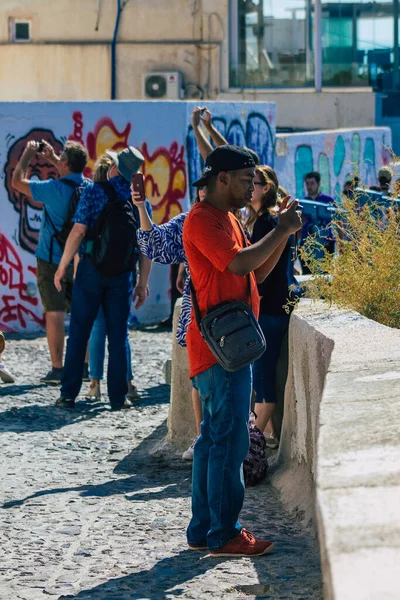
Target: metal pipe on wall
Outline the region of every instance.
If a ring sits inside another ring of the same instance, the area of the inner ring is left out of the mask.
[[[315,92],[322,92],[322,11],[321,0],[315,0],[314,9],[314,80]]]
[[[117,11],[116,20],[115,24],[113,37],[111,45],[111,100],[116,100],[116,90],[117,80],[116,73],[117,69],[116,62],[116,50],[117,40],[120,18],[122,10],[121,5],[121,0],[117,0]]]

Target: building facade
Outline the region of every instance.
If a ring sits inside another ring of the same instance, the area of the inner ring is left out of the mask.
[[[327,128],[374,125],[376,118],[376,92],[398,92],[398,0],[365,1],[285,0],[74,0],[2,0],[0,7],[0,100],[86,100],[179,99],[266,100],[276,101],[278,126],[296,129]]]

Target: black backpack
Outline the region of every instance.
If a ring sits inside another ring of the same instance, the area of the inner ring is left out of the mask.
[[[243,464],[243,469],[245,484],[247,486],[255,485],[263,480],[266,476],[268,469],[268,462],[266,452],[266,441],[262,431],[261,432],[255,424],[255,413],[251,412],[248,426],[249,432],[250,444],[248,454]]]
[[[88,234],[88,239],[93,242],[91,257],[95,266],[104,276],[117,276],[134,270],[140,253],[137,241],[137,230],[141,224],[138,210],[129,199],[125,201],[119,198],[112,184],[106,181],[96,183],[101,186],[108,199],[107,203],[100,213],[93,227]]]
[[[63,251],[68,237],[74,224],[72,220],[75,214],[83,189],[92,182],[88,179],[84,179],[81,184],[76,183],[71,180],[64,178],[60,178],[61,181],[73,190],[69,205],[66,219],[60,231],[56,228],[48,212],[45,208],[45,217],[49,220],[54,231],[53,235],[51,236],[50,245],[49,262],[52,263],[54,238],[58,243]]]

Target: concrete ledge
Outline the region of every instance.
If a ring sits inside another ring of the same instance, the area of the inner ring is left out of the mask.
[[[298,508],[307,520],[313,522],[315,501],[325,587],[325,598],[339,600],[400,599],[400,580],[397,574],[400,563],[400,438],[400,331],[382,326],[353,312],[331,308],[321,303],[313,304],[303,300],[293,315],[289,335],[289,372],[285,396],[285,409],[279,458],[280,469],[273,480],[281,489],[283,501],[291,508]]]
[[[189,446],[196,434],[195,421],[191,397],[192,387],[189,375],[189,368],[187,350],[178,344],[175,336],[182,302],[179,298],[175,305],[173,319],[172,362],[170,407],[168,417],[168,434],[166,443],[177,452],[181,452]]]

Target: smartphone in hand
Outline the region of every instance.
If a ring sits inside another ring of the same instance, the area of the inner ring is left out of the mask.
[[[140,201],[144,201],[145,199],[144,177],[142,173],[134,173],[132,177],[132,181],[133,189],[136,192],[140,194]]]

